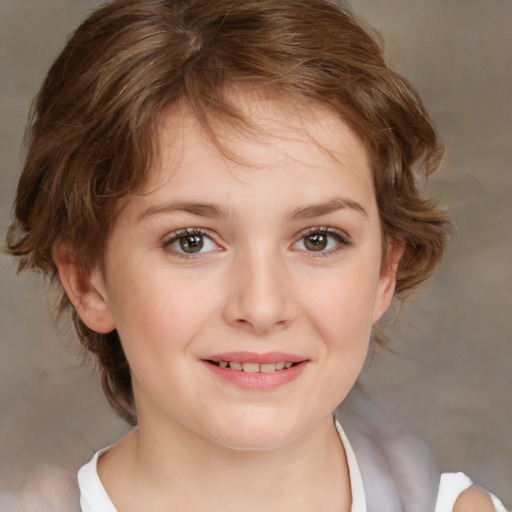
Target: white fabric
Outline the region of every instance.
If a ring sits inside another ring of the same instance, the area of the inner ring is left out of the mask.
[[[99,457],[110,448],[106,448],[96,453],[92,459],[79,470],[78,475],[78,481],[80,489],[80,503],[82,512],[118,512],[114,506],[105,490],[97,472],[97,464]]]
[[[435,512],[452,512],[454,504],[461,493],[465,490],[474,485],[472,480],[468,476],[461,472],[456,473],[445,473],[441,475],[441,479],[437,505],[436,504]],[[507,512],[504,506],[498,498],[492,494],[489,494],[493,503],[496,512]]]
[[[491,492],[490,495],[495,511],[496,512],[507,512],[506,508],[505,507],[501,501],[494,495]]]
[[[340,423],[336,420],[335,424],[339,435],[344,447],[346,457],[349,470],[350,482],[352,497],[352,501],[351,512],[367,512],[365,493],[361,474],[356,456]]]
[[[446,473],[441,476],[440,488],[438,495],[438,502],[436,506],[435,512],[441,512],[452,511],[454,505],[461,492],[467,489],[473,485],[472,481],[468,476],[460,472],[458,473]]]
[[[80,501],[82,512],[117,512],[99,478],[97,471],[97,464],[99,457],[109,449],[107,448],[96,453],[92,459],[78,471],[78,479],[80,490]],[[361,474],[355,453],[340,423],[336,420],[336,427],[345,450],[350,476],[350,481],[352,496],[352,503],[351,512],[367,512],[365,493]],[[441,477],[435,512],[452,512],[453,506],[460,493],[474,484],[464,473],[443,473]],[[507,512],[500,500],[491,495],[496,512]]]

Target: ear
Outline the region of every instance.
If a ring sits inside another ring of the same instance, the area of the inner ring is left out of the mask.
[[[386,260],[382,266],[377,287],[377,293],[373,312],[372,323],[375,324],[384,314],[390,305],[394,294],[396,282],[396,275],[399,263],[405,249],[405,242],[402,238],[389,237],[387,241],[387,256]]]
[[[103,273],[97,268],[86,270],[77,263],[72,249],[67,243],[59,242],[53,247],[52,256],[58,270],[61,283],[74,307],[84,323],[92,330],[99,333],[108,333],[116,328],[108,305]]]

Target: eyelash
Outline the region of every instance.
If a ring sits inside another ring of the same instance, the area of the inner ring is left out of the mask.
[[[352,242],[345,232],[333,228],[322,226],[318,227],[312,227],[300,233],[296,241],[293,245],[305,240],[308,236],[317,235],[317,234],[329,237],[335,240],[336,246],[330,249],[317,251],[301,249],[303,251],[307,253],[308,257],[324,257],[334,255],[352,245]]]
[[[334,239],[336,246],[327,250],[321,249],[317,251],[304,249],[298,249],[302,252],[307,253],[308,257],[324,257],[333,255],[352,245],[352,242],[344,232],[333,228],[325,227],[312,227],[300,233],[292,246],[293,247],[302,241],[304,243],[307,236],[319,235]],[[188,237],[192,237],[199,234],[203,239],[207,239],[219,247],[214,237],[209,231],[199,228],[194,227],[181,229],[169,234],[162,242],[162,249],[172,250],[173,254],[182,258],[196,258],[203,254],[207,254],[212,251],[192,253],[187,253],[184,251],[174,250],[171,246],[181,239]]]
[[[188,253],[177,250],[172,250],[171,246],[181,239],[188,237],[192,237],[195,235],[199,235],[206,239],[208,239],[219,247],[215,239],[209,231],[199,228],[194,227],[192,228],[184,228],[171,233],[162,240],[162,248],[173,252],[173,255],[183,258],[196,258],[202,254],[207,254],[205,253]]]

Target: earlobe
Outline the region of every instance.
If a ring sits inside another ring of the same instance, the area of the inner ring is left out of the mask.
[[[376,299],[373,312],[372,324],[375,324],[384,314],[390,305],[394,295],[398,267],[402,256],[405,250],[405,242],[402,238],[389,237],[387,247],[387,257],[380,274],[379,279]]]
[[[54,246],[52,253],[53,259],[57,267],[61,283],[72,304],[84,323],[92,330],[99,333],[108,333],[116,328],[108,305],[103,276],[98,268],[84,269],[76,262],[72,248],[62,241]]]

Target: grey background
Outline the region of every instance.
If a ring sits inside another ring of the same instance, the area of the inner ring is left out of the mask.
[[[431,188],[450,211],[459,231],[450,246],[443,269],[434,284],[415,300],[402,306],[395,325],[389,329],[393,352],[381,353],[368,366],[362,381],[373,398],[403,416],[431,447],[442,470],[463,470],[512,506],[512,400],[511,396],[512,240],[512,132],[512,2],[508,0],[352,0],[355,11],[383,34],[390,62],[417,85],[445,141],[448,155]],[[0,491],[19,488],[27,471],[40,461],[57,463],[74,470],[96,450],[116,440],[127,428],[109,409],[91,369],[84,366],[75,341],[65,324],[56,331],[41,280],[29,275],[16,278],[11,260],[0,255]],[[21,163],[20,146],[29,103],[53,58],[61,48],[67,36],[93,4],[91,0],[0,0],[0,234],[2,238],[9,223],[10,207]]]

